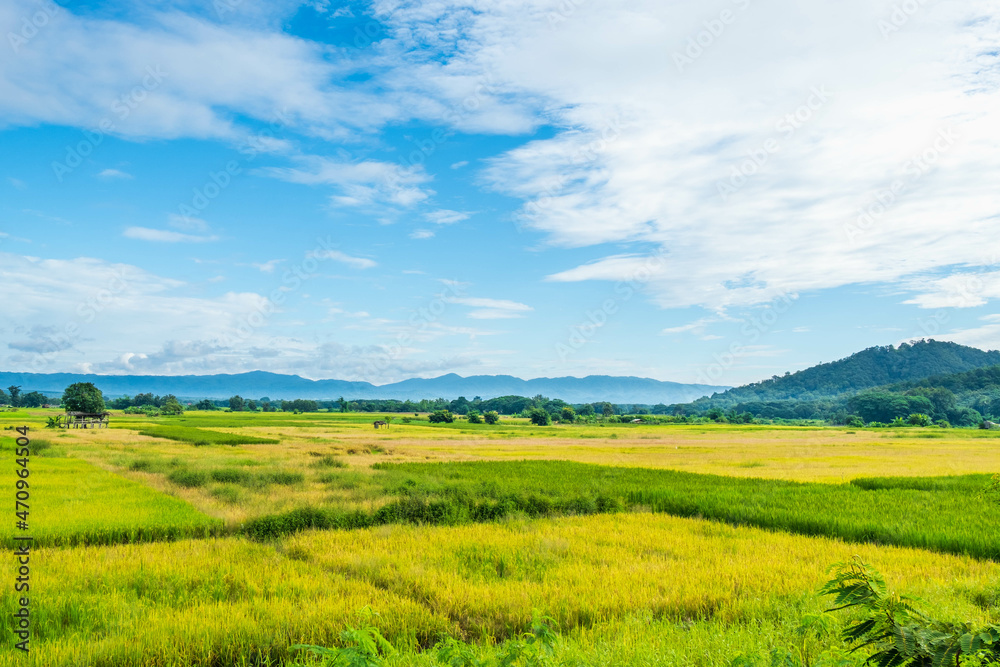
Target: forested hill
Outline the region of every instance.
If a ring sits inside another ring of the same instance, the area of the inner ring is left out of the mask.
[[[882,346],[869,348],[838,361],[822,364],[794,373],[735,388],[694,402],[691,407],[702,409],[713,407],[726,408],[741,403],[767,401],[828,399],[853,394],[866,389],[909,381],[917,381],[934,376],[965,372],[1000,364],[1000,351],[986,351],[949,342],[928,340],[894,346]]]
[[[968,371],[933,376],[921,379],[898,383],[885,387],[886,391],[902,392],[922,388],[942,388],[947,389],[957,395],[962,395],[976,392],[997,393],[1000,388],[1000,366],[991,366],[983,368],[978,368]]]

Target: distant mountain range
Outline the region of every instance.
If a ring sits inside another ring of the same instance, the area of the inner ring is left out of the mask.
[[[867,389],[902,383],[924,384],[920,380],[1000,365],[1000,351],[987,351],[950,342],[927,340],[893,346],[882,346],[869,348],[837,361],[821,364],[796,372],[735,388],[695,401],[693,406],[700,410],[715,407],[724,408],[758,402],[789,401],[812,401],[845,397]],[[974,379],[980,376],[975,373],[970,373]]]
[[[68,385],[78,382],[92,382],[108,397],[142,393],[173,394],[183,399],[223,399],[237,394],[246,398],[297,399],[335,399],[342,396],[348,399],[388,399],[411,400],[442,398],[452,400],[461,396],[471,399],[478,396],[484,399],[507,395],[533,396],[539,394],[573,403],[585,403],[603,401],[622,404],[664,404],[685,403],[729,388],[724,386],[675,383],[635,377],[600,376],[523,379],[507,375],[462,377],[454,373],[431,379],[411,379],[379,386],[370,383],[338,380],[311,380],[298,376],[256,371],[238,374],[162,376],[70,374],[66,373],[46,374],[0,372],[0,388],[18,384],[24,392],[61,393]]]

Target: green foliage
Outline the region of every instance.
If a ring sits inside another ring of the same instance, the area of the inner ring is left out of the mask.
[[[231,412],[242,412],[245,408],[245,401],[240,395],[234,395],[229,400],[229,406]]]
[[[907,421],[908,424],[914,426],[925,427],[930,426],[933,422],[930,416],[920,413],[913,413],[908,416]]]
[[[533,610],[533,618],[531,630],[524,633],[519,637],[506,642],[499,652],[499,667],[552,667],[556,665],[554,658],[555,649],[558,639],[558,635],[554,629],[556,623],[554,619],[540,614],[538,610]]]
[[[467,413],[467,420],[469,424],[479,424],[483,423],[483,419],[478,412],[473,410]]]
[[[157,424],[145,426],[139,429],[139,434],[191,443],[197,445],[229,445],[233,446],[243,444],[279,444],[278,440],[241,434],[233,434],[180,425],[161,425]]]
[[[450,411],[446,410],[438,410],[428,415],[428,421],[432,423],[450,423],[454,422],[454,417]]]
[[[173,470],[167,477],[173,483],[186,488],[195,488],[204,486],[209,480],[209,475],[203,471],[185,469]]]
[[[575,420],[576,416],[574,409],[570,405],[562,408],[560,412],[559,419],[562,422],[571,423]]]
[[[486,424],[490,424],[490,425],[498,423],[500,416],[498,412],[494,410],[484,412],[483,417]]]
[[[530,420],[533,425],[542,426],[551,425],[551,418],[548,412],[541,408],[531,408],[528,414]]]
[[[162,414],[167,415],[178,415],[183,414],[184,409],[176,397],[172,395],[169,395],[164,402],[160,409]]]
[[[92,383],[75,383],[66,388],[62,397],[62,402],[68,412],[100,413],[105,411],[105,403],[102,392]]]
[[[843,639],[858,649],[872,651],[865,662],[881,667],[944,667],[952,664],[961,665],[963,656],[971,658],[973,663],[1000,661],[1000,626],[990,625],[977,629],[966,623],[948,623],[934,620],[915,609],[915,599],[889,591],[883,576],[856,556],[850,562],[833,564],[834,577],[821,588],[820,593],[834,597],[834,611],[853,607],[860,615],[843,629]]]
[[[346,645],[341,648],[329,648],[313,645],[297,644],[289,647],[291,651],[304,650],[320,658],[322,667],[381,667],[385,665],[384,658],[395,654],[396,650],[371,621],[380,616],[367,607],[359,612],[360,622],[358,627],[350,626],[340,633],[340,639]]]
[[[327,454],[322,456],[311,464],[315,467],[324,468],[347,468],[348,464],[339,456],[331,454]]]

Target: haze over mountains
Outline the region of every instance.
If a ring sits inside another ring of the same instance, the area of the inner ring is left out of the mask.
[[[988,384],[990,393],[1000,376],[1000,369],[982,370],[1000,366],[1000,351],[987,351],[950,342],[931,340],[869,348],[842,359],[739,387],[686,384],[635,377],[600,376],[523,379],[507,375],[485,375],[465,377],[453,374],[428,379],[416,378],[379,386],[366,382],[312,379],[260,371],[238,374],[170,376],[137,375],[47,374],[0,372],[0,388],[18,384],[24,390],[55,394],[74,382],[93,382],[109,397],[142,393],[173,394],[183,399],[224,399],[237,394],[248,398],[295,399],[384,399],[415,400],[441,398],[453,400],[459,397],[544,396],[578,404],[606,401],[618,404],[685,404],[697,411],[762,403],[842,400],[861,391],[882,387],[898,390],[910,387],[952,383],[969,392],[968,385]],[[950,380],[951,374],[967,374]]]
[[[238,394],[247,398],[296,399],[335,399],[341,396],[350,399],[388,399],[411,400],[442,398],[452,400],[460,396],[490,398],[507,395],[532,396],[539,394],[573,403],[606,401],[614,403],[653,404],[685,403],[730,388],[725,386],[675,383],[635,377],[600,376],[522,379],[507,375],[462,377],[454,373],[431,379],[416,378],[379,386],[370,383],[338,380],[311,380],[297,376],[258,371],[249,373],[194,376],[149,376],[73,374],[64,373],[44,374],[0,372],[0,386],[20,385],[25,392],[58,393],[74,382],[93,382],[107,396],[134,395],[138,393],[173,394],[183,399],[202,398],[222,399]]]

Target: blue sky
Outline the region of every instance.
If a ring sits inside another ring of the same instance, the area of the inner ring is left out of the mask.
[[[262,370],[384,383],[412,377],[506,373],[526,377],[605,374],[734,385],[836,359],[868,346],[930,336],[991,349],[1000,347],[1000,197],[1000,20],[994,2],[839,2],[514,0],[498,2],[310,2],[243,0],[126,3],[8,0],[0,8],[0,368],[17,371],[176,374]]]

